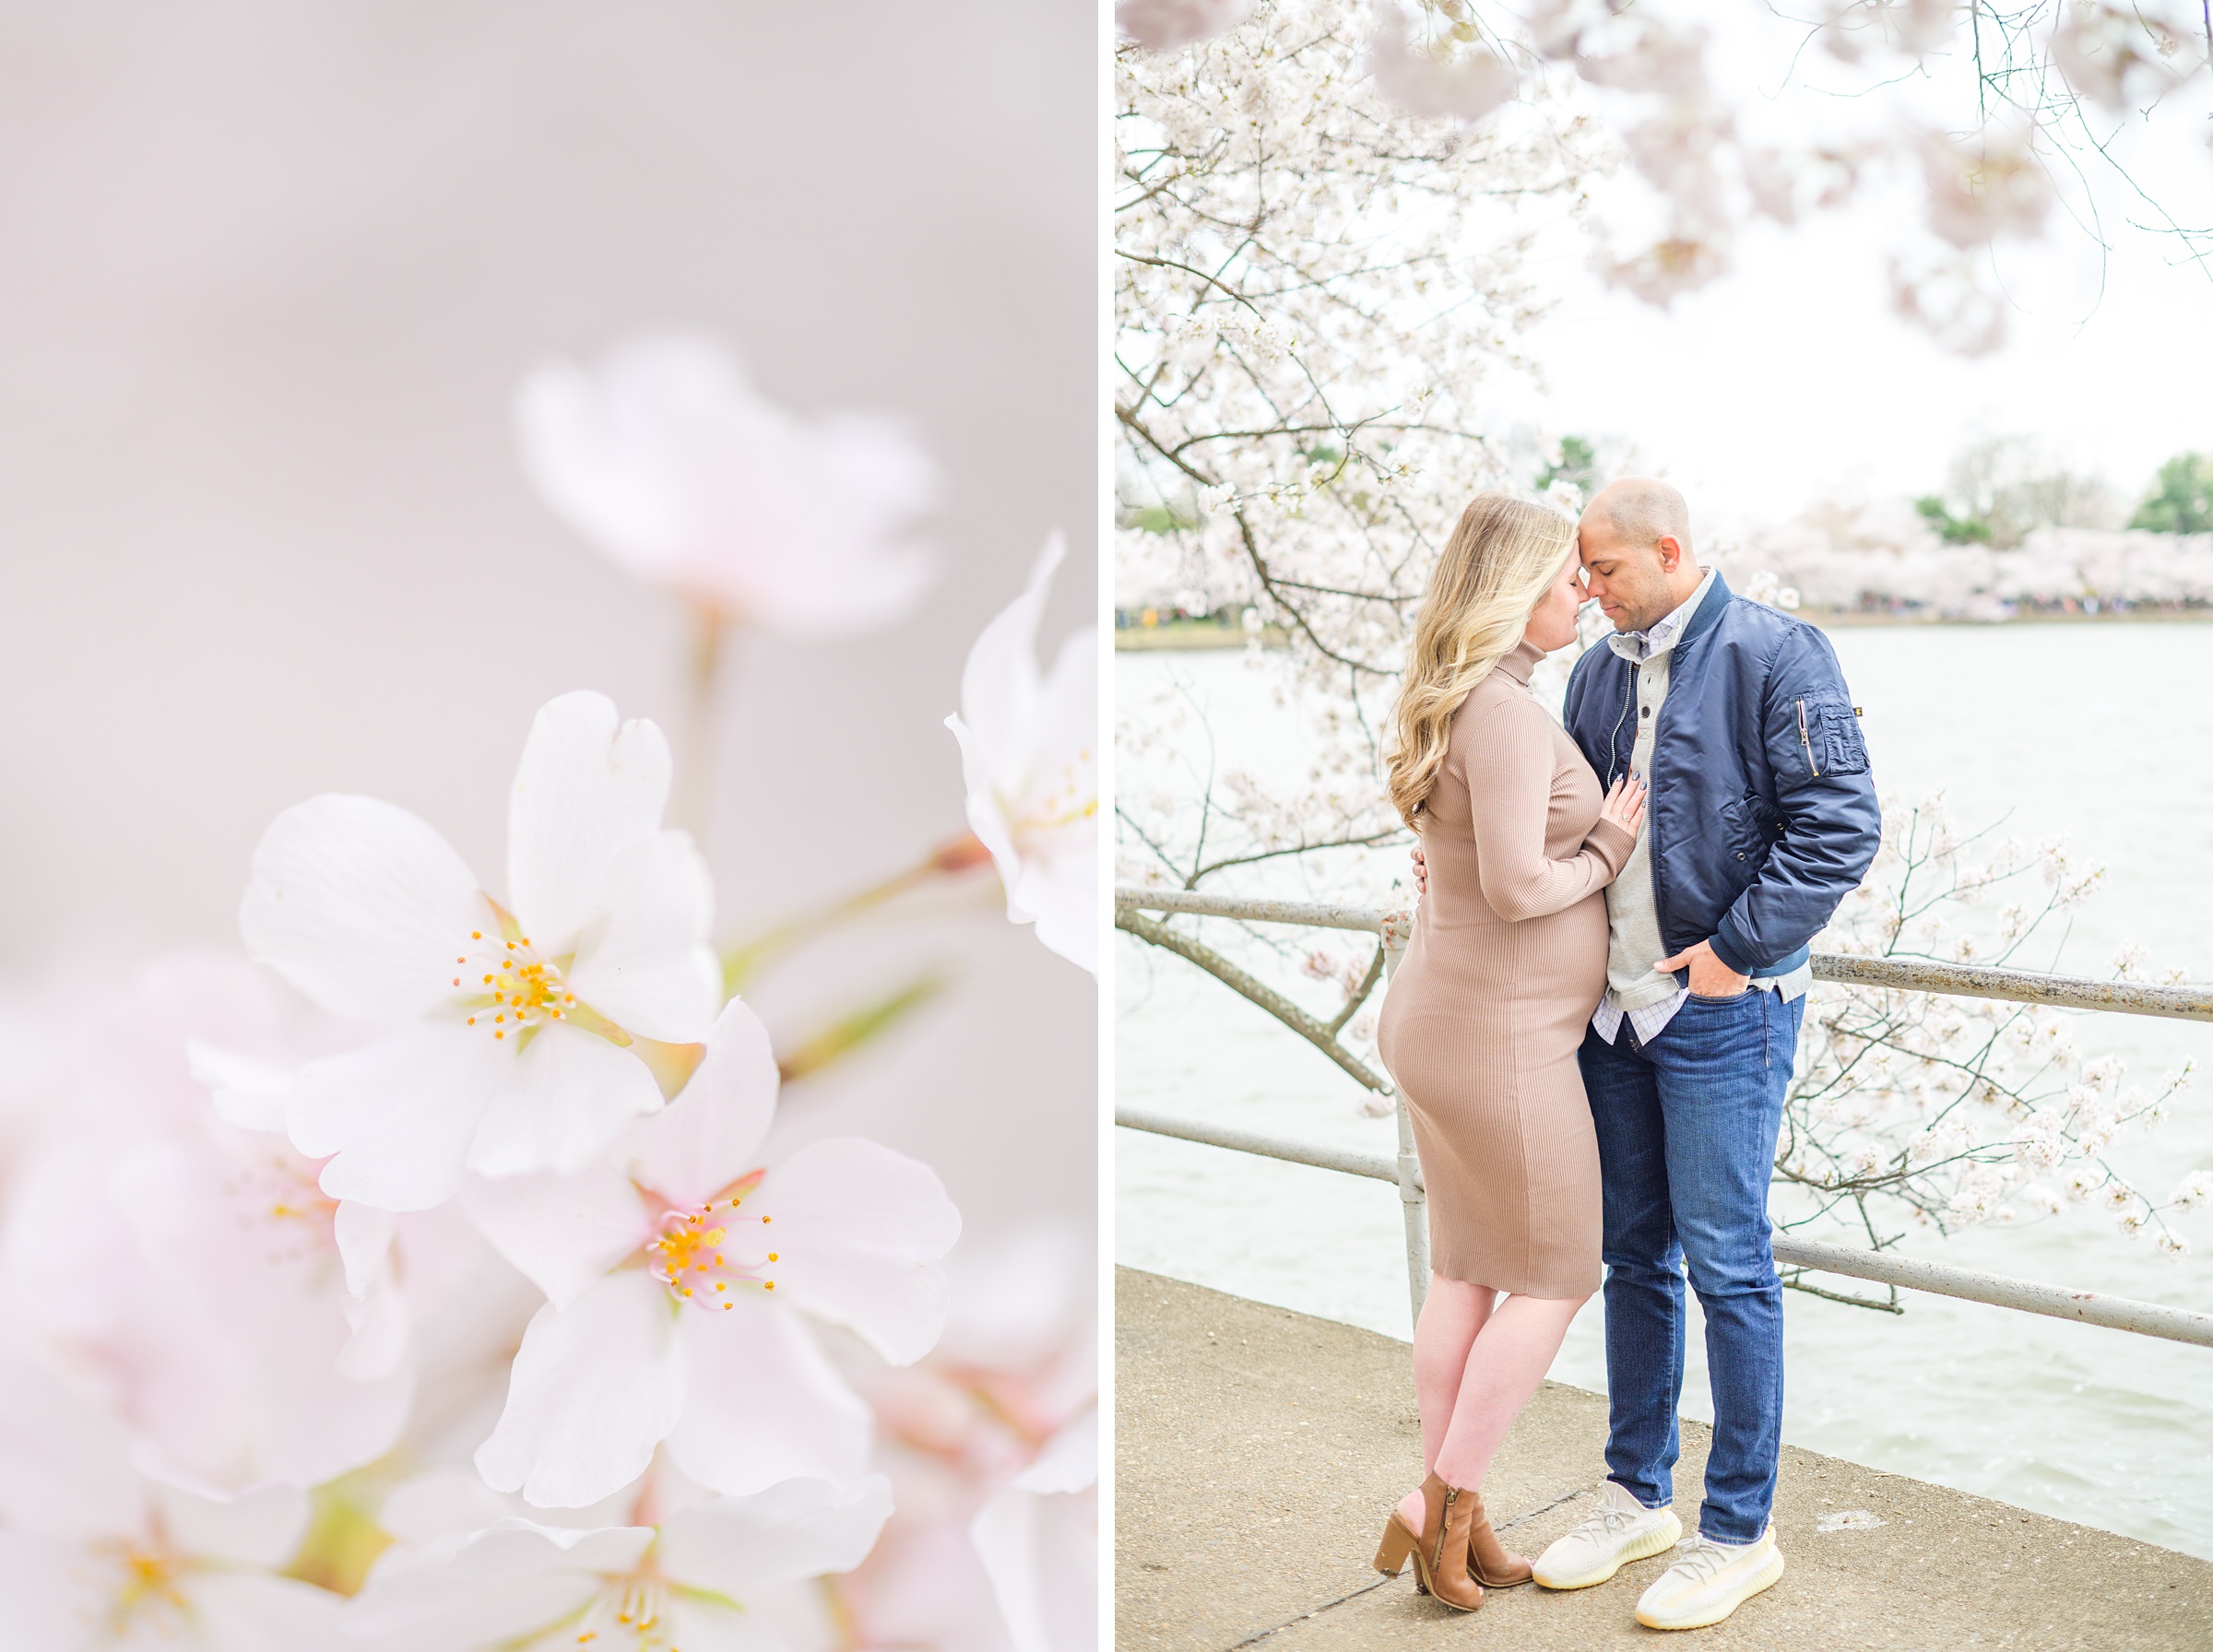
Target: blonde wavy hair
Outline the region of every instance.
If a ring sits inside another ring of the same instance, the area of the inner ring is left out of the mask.
[[[1387,759],[1387,781],[1391,799],[1404,821],[1416,831],[1448,750],[1451,719],[1468,695],[1523,639],[1529,619],[1575,545],[1576,525],[1554,510],[1498,492],[1478,494],[1466,507],[1433,571],[1421,608],[1394,714],[1395,738]]]

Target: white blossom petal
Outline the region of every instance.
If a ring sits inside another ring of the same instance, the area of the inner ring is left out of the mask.
[[[990,781],[1002,789],[1018,786],[1024,778],[1023,759],[1038,721],[1045,690],[1036,664],[1036,634],[1053,574],[1065,554],[1065,542],[1058,532],[1050,537],[1035,564],[1023,592],[987,624],[976,640],[964,665],[961,690],[961,717],[979,747]]]
[[[610,862],[633,839],[659,831],[670,786],[672,761],[666,738],[656,726],[643,719],[621,723],[613,702],[597,692],[576,691],[550,701],[538,712],[514,783],[509,819],[507,887],[515,915],[536,948],[548,956],[566,952],[602,913],[598,902]]]
[[[121,1422],[92,1402],[81,1388],[52,1372],[18,1360],[0,1363],[0,1524],[63,1536],[99,1537],[136,1531],[143,1517],[144,1495],[139,1476],[132,1466],[130,1441]]]
[[[397,1374],[409,1350],[412,1326],[404,1298],[388,1281],[379,1281],[362,1298],[348,1298],[344,1306],[351,1335],[339,1351],[334,1367],[339,1375],[352,1381],[369,1384]]]
[[[964,812],[971,830],[991,856],[1003,886],[1011,891],[1020,883],[1024,870],[1010,820],[994,783],[991,752],[957,713],[945,717],[944,726],[953,733],[962,754],[964,785],[966,794]]]
[[[680,1206],[699,1206],[760,1163],[757,1155],[774,1115],[779,1082],[777,1065],[765,1027],[749,1006],[735,998],[725,1006],[707,1039],[705,1056],[676,1099],[660,1112],[630,1127],[616,1155],[638,1181]]]
[[[73,1543],[13,1529],[0,1528],[0,1602],[5,1602],[5,1622],[13,1644],[28,1648],[74,1650],[84,1644],[84,1625],[110,1603],[101,1600],[84,1573],[82,1549]]]
[[[394,1373],[406,1357],[411,1339],[411,1322],[407,1304],[392,1275],[392,1248],[397,1219],[391,1213],[349,1201],[341,1201],[333,1215],[332,1234],[343,1266],[348,1293],[343,1307],[351,1335],[337,1357],[337,1374],[353,1381],[373,1381]]]
[[[523,1643],[567,1617],[600,1592],[603,1583],[547,1529],[510,1521],[497,1533],[456,1533],[418,1548],[405,1545],[380,1556],[362,1590],[346,1611],[346,1624],[356,1644],[383,1652],[481,1652],[484,1647]],[[633,1563],[652,1533],[642,1528],[606,1557],[621,1567]]]
[[[195,1619],[207,1646],[228,1652],[352,1652],[352,1642],[343,1628],[344,1598],[301,1581],[263,1574],[213,1571],[194,1575],[187,1586]]]
[[[930,1350],[943,1326],[947,1297],[943,1275],[932,1264],[949,1250],[959,1235],[961,1219],[929,1167],[870,1139],[834,1137],[810,1144],[770,1171],[747,1206],[774,1221],[735,1224],[724,1253],[775,1279],[779,1300],[853,1329],[894,1363],[908,1364]],[[772,1246],[780,1259],[769,1265],[764,1258]]]
[[[1077,1652],[1095,1644],[1097,1581],[1097,1413],[1095,1406],[1060,1430],[1027,1470],[992,1497],[973,1520],[969,1533],[991,1582],[1015,1652]]]
[[[941,472],[898,420],[865,413],[799,419],[761,398],[732,355],[710,337],[674,333],[634,339],[609,352],[592,372],[561,361],[537,369],[519,391],[515,415],[526,469],[547,502],[619,562],[715,611],[804,637],[853,634],[882,626],[905,614],[936,575],[936,555],[912,533],[916,518],[934,506],[941,491]]]
[[[1062,554],[1057,535],[1041,556],[1023,594],[987,626],[973,647],[964,670],[960,714],[946,720],[961,747],[970,828],[991,854],[1008,894],[1008,916],[1016,923],[1037,922],[1040,939],[1051,950],[1095,974],[1097,963],[1096,857],[1097,830],[1096,631],[1087,628],[1066,640],[1048,677],[1040,675],[1035,654],[1035,633],[1052,573]]]
[[[363,796],[326,793],[286,810],[268,827],[255,851],[239,922],[248,952],[325,1009],[356,1019],[398,1021],[423,1013],[450,995],[448,965],[461,944],[490,917],[478,879],[442,836],[420,818],[385,801]]]
[[[810,1644],[789,1634],[784,1625],[765,1621],[755,1602],[746,1601],[744,1610],[734,1611],[715,1601],[679,1595],[667,1601],[665,1608],[671,1644],[686,1652],[788,1652],[793,1646]],[[820,1636],[821,1644],[829,1644],[827,1636]]]
[[[156,1483],[153,1493],[164,1531],[179,1549],[191,1554],[253,1566],[274,1567],[290,1556],[306,1529],[310,1515],[308,1493],[297,1487],[267,1484],[230,1497],[200,1495],[176,1486]]]
[[[540,1024],[521,1052],[510,1057],[491,1097],[467,1152],[467,1167],[487,1177],[578,1172],[602,1153],[634,1118],[660,1110],[664,1101],[651,1072],[637,1056],[600,1036],[558,1021]]]
[[[1013,1483],[1033,1492],[1074,1493],[1096,1484],[1099,1474],[1098,1413],[1095,1405],[1061,1428]]]
[[[491,1526],[514,1513],[506,1497],[490,1488],[473,1469],[448,1468],[429,1470],[400,1484],[384,1501],[376,1512],[377,1525],[401,1544],[420,1544],[440,1537],[469,1534]]]
[[[548,1304],[533,1317],[514,1362],[505,1408],[492,1434],[477,1452],[474,1460],[489,1484],[543,1507],[582,1507],[635,1480],[687,1408],[684,1351],[677,1334],[679,1312],[664,1287],[641,1270],[626,1270],[609,1276],[563,1311]]]
[[[556,1309],[565,1308],[651,1237],[654,1223],[632,1180],[614,1169],[598,1165],[570,1176],[522,1176],[500,1180],[472,1180],[464,1189],[463,1205],[473,1222],[501,1255],[542,1291]]]
[[[609,916],[589,935],[567,975],[569,989],[590,1007],[631,1032],[664,1042],[691,1043],[704,1039],[722,998],[721,965],[707,940],[713,915],[713,885],[705,862],[686,833],[657,832],[633,839],[611,856],[600,881],[596,904]]]
[[[891,1484],[883,1476],[871,1474],[846,1490],[821,1480],[791,1480],[750,1496],[716,1498],[670,1516],[661,1528],[657,1554],[663,1572],[673,1581],[740,1599],[762,1586],[849,1571],[866,1557],[893,1508]]]
[[[1097,1513],[1095,1493],[1040,1493],[1012,1484],[996,1494],[971,1522],[971,1539],[988,1575],[1015,1652],[1086,1652],[1096,1644]]]
[[[1035,763],[1028,797],[1031,808],[1058,824],[1035,828],[1024,836],[1021,877],[1008,885],[1011,917],[1018,911],[1034,917],[1041,944],[1095,974],[1098,967],[1097,745],[1097,631],[1088,627],[1068,638],[1046,682],[1033,751]]]
[[[653,1528],[639,1527],[581,1528],[547,1526],[513,1516],[471,1537],[457,1549],[450,1564],[454,1572],[462,1577],[493,1579],[522,1575],[541,1575],[565,1567],[594,1573],[621,1573],[633,1567],[654,1541]]]
[[[351,1201],[340,1200],[333,1218],[333,1237],[342,1261],[348,1292],[356,1297],[365,1297],[373,1286],[386,1273],[396,1223],[392,1212]]]
[[[544,501],[575,528],[634,571],[667,582],[678,573],[686,533],[685,502],[655,462],[654,425],[657,422],[618,395],[602,395],[591,374],[572,362],[556,360],[537,367],[517,388],[514,419],[524,469]]]
[[[1021,879],[1010,891],[1010,911],[1018,905],[1034,914],[1037,939],[1050,950],[1096,975],[1097,966],[1096,858],[1087,854],[1047,861],[1033,860],[1025,863]]]
[[[198,1039],[189,1039],[184,1048],[192,1078],[210,1089],[216,1112],[226,1123],[243,1129],[278,1132],[284,1129],[284,1107],[297,1076],[297,1069],[260,1060],[238,1052],[217,1048]]]
[[[728,1312],[686,1311],[680,1318],[690,1375],[683,1416],[666,1442],[670,1457],[683,1473],[705,1487],[740,1496],[790,1479],[824,1479],[844,1486],[858,1482],[867,1472],[871,1430],[870,1415],[789,1310],[747,1296],[734,1302]]]
[[[507,1048],[456,1022],[439,1021],[404,1025],[358,1051],[309,1063],[301,1072],[286,1108],[286,1126],[295,1148],[311,1158],[331,1158],[321,1173],[321,1186],[331,1197],[397,1211],[430,1209],[453,1195],[488,1101],[514,1061]]]

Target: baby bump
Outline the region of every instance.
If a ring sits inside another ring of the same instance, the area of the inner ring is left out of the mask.
[[[1379,1053],[1397,1079],[1401,1064],[1419,1057],[1415,1044],[1536,1040],[1546,1048],[1527,1050],[1526,1056],[1542,1060],[1557,1056],[1561,1043],[1571,1052],[1604,990],[1608,931],[1603,895],[1594,894],[1558,913],[1515,923],[1462,924],[1438,929],[1418,928],[1414,944],[1391,982],[1379,1025]]]

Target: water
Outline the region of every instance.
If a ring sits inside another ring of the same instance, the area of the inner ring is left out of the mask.
[[[1967,826],[2011,814],[2006,829],[2032,842],[2063,833],[2077,854],[2108,864],[2106,886],[2077,916],[2063,963],[2099,975],[2124,940],[2204,982],[2213,968],[2213,626],[2144,624],[1841,629],[1831,633],[1858,702],[1879,785],[1911,799],[1942,786]],[[2213,1351],[1919,1294],[1896,1319],[1786,1292],[1788,1375],[1784,1436],[1796,1445],[2213,1558]],[[1403,1339],[1410,1334],[1399,1201],[1390,1186],[1122,1130],[1117,1133],[1118,1260]],[[1358,1115],[1356,1087],[1324,1058],[1250,1005],[1178,961],[1123,938],[1118,963],[1118,1094],[1127,1103],[1389,1152],[1393,1124]],[[2180,1219],[2195,1252],[2178,1263],[2080,1210],[2050,1223],[1910,1240],[1914,1253],[1961,1265],[2213,1312],[2213,1211]],[[2158,1198],[2191,1168],[2213,1168],[2213,1026],[2098,1015],[2077,1029],[2086,1053],[2120,1053],[2139,1080],[2195,1052],[2205,1076],[2160,1133],[2118,1150],[2116,1162]],[[1224,758],[1264,770],[1296,761],[1291,720],[1234,655],[1119,656],[1118,696],[1132,707],[1173,671],[1210,704]],[[1604,1388],[1599,1305],[1580,1315],[1552,1372],[1559,1381]],[[1683,1410],[1710,1419],[1699,1331],[1694,1325]]]

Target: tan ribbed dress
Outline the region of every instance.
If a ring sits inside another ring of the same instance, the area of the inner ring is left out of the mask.
[[[1576,1058],[1585,1028],[1605,987],[1608,927],[1603,891],[1630,856],[1635,837],[1599,815],[1603,798],[1597,779],[1573,742],[1526,688],[1541,651],[1526,643],[1497,666],[1454,714],[1448,755],[1424,813],[1428,884],[1408,950],[1391,982],[1379,1029],[1379,1052],[1408,1105],[1427,1191],[1432,1269],[1442,1276],[1534,1297],[1568,1298],[1594,1292],[1602,1283],[1600,1172],[1593,1127]]]

